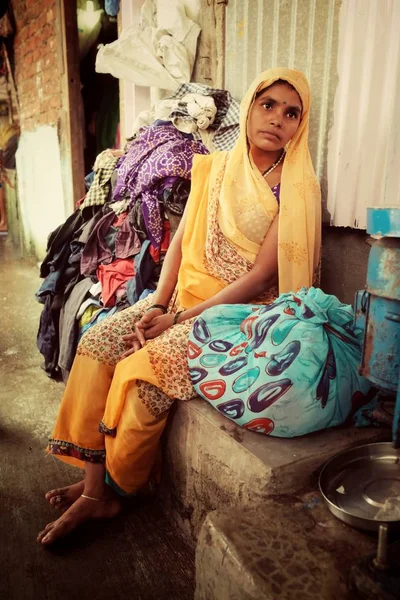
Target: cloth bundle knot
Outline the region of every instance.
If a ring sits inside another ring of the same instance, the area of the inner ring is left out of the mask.
[[[205,130],[214,122],[217,110],[214,100],[211,96],[207,96],[199,94],[191,93],[184,96],[181,101],[182,102],[187,104],[187,109],[189,114],[196,122],[199,129]]]

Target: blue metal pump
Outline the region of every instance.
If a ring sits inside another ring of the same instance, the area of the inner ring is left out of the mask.
[[[395,448],[400,446],[399,422],[400,418],[400,208],[367,208],[367,233],[382,237],[373,243],[369,256],[366,291],[359,291],[356,295],[356,307],[357,321],[365,319],[365,331],[362,361],[360,371],[373,385],[387,395],[396,396],[392,434],[392,441]]]

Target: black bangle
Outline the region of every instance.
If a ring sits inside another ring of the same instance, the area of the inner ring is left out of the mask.
[[[147,307],[146,312],[147,312],[153,309],[158,309],[162,311],[164,313],[162,314],[167,314],[168,311],[166,307],[162,305],[158,304],[153,304],[155,305],[151,305],[148,309]]]
[[[176,312],[174,316],[173,323],[173,325],[178,324],[178,319],[180,315],[185,311],[182,310],[177,312]]]

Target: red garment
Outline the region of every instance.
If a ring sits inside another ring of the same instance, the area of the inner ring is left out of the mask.
[[[124,212],[116,216],[115,220],[112,224],[113,227],[121,227],[121,226],[127,217],[128,216],[128,212]]]
[[[82,204],[86,197],[86,193],[83,197],[76,202],[76,209],[80,207],[81,203]]]
[[[134,268],[134,262],[132,258],[128,259],[119,259],[107,265],[101,264],[97,270],[97,277],[102,286],[102,291],[101,296],[104,306],[111,307],[115,305],[115,294],[119,287],[124,284],[133,277],[135,273]]]
[[[168,220],[163,222],[163,235],[160,247],[156,249],[151,243],[150,247],[149,252],[155,263],[159,263],[161,255],[165,255],[169,247],[171,234],[170,228],[170,224]]]

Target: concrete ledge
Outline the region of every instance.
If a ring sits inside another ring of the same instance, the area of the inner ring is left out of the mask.
[[[259,503],[272,494],[293,494],[314,489],[316,478],[316,472],[329,457],[346,448],[361,444],[391,439],[388,430],[346,428],[326,430],[300,438],[282,439],[268,437],[240,428],[219,413],[203,400],[198,399],[187,403],[177,402],[166,432],[164,456],[167,462],[161,493],[165,507],[187,533],[196,538],[206,514],[212,510],[230,506],[243,507]]]
[[[353,600],[355,596],[348,586],[350,568],[360,558],[373,553],[377,547],[373,538],[350,528],[334,518],[324,506],[317,492],[298,498],[281,496],[271,499],[257,509],[212,511],[207,517],[200,532],[196,553],[196,587],[195,600],[316,600]]]

